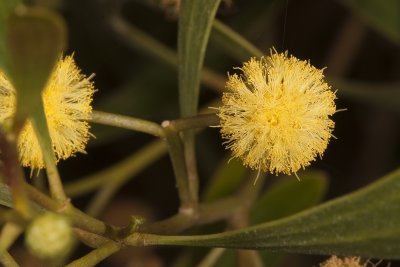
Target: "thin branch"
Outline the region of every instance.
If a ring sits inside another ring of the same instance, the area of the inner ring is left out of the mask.
[[[41,103],[41,107],[36,109],[31,119],[33,129],[38,140],[46,167],[46,171],[49,184],[50,191],[52,197],[62,204],[68,202],[68,199],[65,193],[63,186],[56,164],[56,160],[54,154],[53,148],[51,142],[51,138],[48,129],[45,112],[44,113],[43,103]],[[44,99],[39,98],[41,102]]]
[[[89,120],[90,121],[96,123],[101,124],[118,127],[141,132],[149,134],[157,137],[164,138],[164,133],[162,127],[158,124],[153,122],[141,119],[115,114],[99,111],[93,111]]]
[[[226,250],[225,248],[213,248],[215,249],[211,249],[210,251],[202,260],[197,266],[198,267],[211,267],[215,265],[218,260]]]
[[[188,184],[189,188],[189,192],[191,200],[197,205],[199,198],[198,193],[199,195],[199,180],[197,166],[196,152],[195,141],[195,132],[196,131],[193,130],[182,133],[182,136],[184,148],[184,153],[187,170]]]
[[[169,121],[164,121],[162,124],[165,134],[169,150],[171,160],[175,176],[178,193],[181,204],[180,210],[189,213],[195,212],[195,207],[196,201],[191,198],[190,189],[189,191],[188,173],[185,159],[184,148],[180,137],[173,124]]]
[[[191,117],[177,119],[172,122],[177,131],[183,131],[191,129],[204,128],[206,128],[212,126],[216,126],[220,124],[218,116],[214,113],[207,113],[209,114],[204,114],[198,115]]]
[[[255,187],[252,180],[249,180],[244,189],[235,196],[228,197],[215,201],[211,203],[199,204],[196,214],[179,213],[171,217],[161,221],[159,221],[149,225],[145,225],[140,228],[140,233],[161,234],[177,234],[194,226],[202,225],[229,218],[239,211],[249,208],[257,196],[259,191],[263,184],[263,178],[261,177]]]
[[[111,182],[122,184],[146,168],[152,163],[164,155],[167,151],[167,147],[163,141],[158,140],[151,143],[120,162],[97,173],[79,179],[65,186],[65,189],[69,196],[74,197],[96,190],[98,188]]]
[[[130,24],[129,24],[118,16],[115,16],[110,19],[111,26],[115,32],[119,34],[128,45],[135,49],[146,53],[154,58],[159,60],[177,70],[178,63],[176,51],[171,49],[143,31]],[[210,88],[220,92],[224,90],[226,78],[224,76],[204,67],[201,76],[202,83]]]
[[[19,225],[12,223],[8,222],[2,227],[1,231],[0,240],[0,255],[7,251],[14,243],[23,231],[23,227],[22,229]]]
[[[1,130],[0,131],[0,171],[6,182],[10,187],[12,192],[13,198],[12,197],[13,205],[14,209],[20,212],[24,217],[29,218],[32,214],[31,209],[25,188],[24,189],[25,178],[19,163],[18,153],[16,145],[16,136],[12,133],[8,134]]]
[[[241,35],[220,21],[216,19],[213,22],[213,30],[217,33],[223,36],[228,41],[225,41],[231,45],[233,44],[241,48],[246,51],[249,55],[259,57],[263,56],[264,53]]]
[[[20,266],[15,260],[8,252],[4,252],[0,257],[0,261],[4,266],[5,267],[18,267]]]
[[[67,265],[65,266],[68,267],[87,267],[94,266],[109,256],[120,250],[120,245],[115,242],[111,241],[109,242],[108,242],[84,256],[74,261]]]

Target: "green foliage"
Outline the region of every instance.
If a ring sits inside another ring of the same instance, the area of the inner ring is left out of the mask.
[[[314,206],[320,202],[326,191],[327,187],[327,179],[325,173],[317,171],[309,171],[299,174],[301,182],[293,177],[282,177],[274,184],[263,193],[252,207],[250,213],[250,221],[252,225],[283,218]],[[259,251],[260,255],[266,267],[267,266],[279,266],[279,264],[284,258],[286,254],[280,253],[271,253],[267,251]],[[232,266],[235,261],[235,255],[232,250],[226,250],[214,267]]]
[[[8,18],[15,8],[21,1],[19,0],[2,0],[0,3],[0,70],[2,70],[8,73],[9,66],[8,65],[8,53],[6,45],[6,29],[8,21]]]
[[[339,255],[354,255],[367,257],[393,259],[400,259],[400,233],[399,229],[400,221],[400,193],[400,171],[398,170],[382,178],[369,186],[350,194],[320,205],[312,209],[278,220],[234,231],[218,234],[198,236],[170,237],[166,236],[154,239],[155,244],[174,245],[182,245],[253,249],[265,249],[273,251],[314,254]]]
[[[232,159],[227,165],[225,160],[211,179],[209,184],[204,193],[203,200],[207,202],[226,196],[228,196],[236,192],[240,185],[243,181],[248,171],[241,163],[238,159]]]
[[[182,1],[179,22],[178,47],[178,58],[179,88],[180,108],[182,116],[190,116],[197,113],[198,102],[200,83],[200,76],[205,53],[212,24],[215,14],[221,0],[207,0],[203,1],[189,0]]]
[[[42,93],[54,67],[61,54],[66,42],[66,27],[64,21],[58,14],[46,9],[25,7],[21,7],[19,11],[10,16],[7,31],[7,43],[9,52],[10,64],[10,77],[17,94],[17,108],[14,120],[18,123],[24,122],[27,117],[31,118],[33,128],[35,132],[42,151],[43,157],[46,164],[52,195],[60,201],[64,201],[65,197],[56,166],[52,142],[49,132],[43,104]]]
[[[400,2],[397,0],[388,0],[384,1],[378,0],[342,0],[341,2],[349,7],[356,13],[360,16],[370,25],[389,39],[394,42],[398,45],[400,45]]]
[[[399,103],[400,95],[400,83],[393,83],[387,84],[375,83],[377,84],[358,81],[354,81],[339,79],[335,79],[331,81],[334,87],[334,88],[338,88],[338,93],[342,96],[352,100],[381,108],[386,109],[397,112],[400,112],[400,107]]]
[[[299,173],[300,180],[295,179],[293,176],[289,177],[283,177],[264,193],[260,196],[258,200],[252,208],[250,216],[252,224],[257,224],[282,218],[296,213],[303,210],[311,207],[319,203],[325,194],[327,187],[327,182],[326,173],[319,171],[308,171]]]
[[[40,101],[41,97],[41,93],[45,86],[52,70],[61,53],[66,41],[65,38],[66,31],[64,23],[60,17],[56,14],[44,9],[26,8],[21,8],[21,10],[9,17],[7,40],[10,60],[10,77],[17,92],[17,117],[23,118],[37,109],[41,109]]]

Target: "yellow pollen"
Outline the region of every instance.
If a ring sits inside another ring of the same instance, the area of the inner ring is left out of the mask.
[[[59,60],[42,94],[43,98],[44,108],[54,153],[57,161],[61,159],[65,159],[73,155],[78,152],[84,153],[86,144],[90,136],[89,127],[87,120],[92,110],[91,104],[94,91],[93,82],[89,78],[82,74],[71,56]],[[21,164],[36,169],[41,169],[45,167],[42,153],[30,120],[28,119],[22,129],[17,142]],[[15,90],[4,74],[0,72],[0,123],[3,123],[7,118],[12,118],[15,113],[16,103],[16,94]]]
[[[335,94],[324,80],[323,72],[312,66],[309,62],[300,60],[285,53],[271,53],[270,57],[264,57],[259,60],[253,58],[241,67],[242,75],[229,75],[226,85],[228,92],[224,93],[222,99],[223,104],[219,109],[221,133],[227,148],[232,150],[233,156],[242,159],[244,164],[250,168],[277,174],[281,173],[288,174],[296,173],[300,169],[309,165],[317,156],[321,157],[327,146],[335,123],[329,117],[336,112]]]

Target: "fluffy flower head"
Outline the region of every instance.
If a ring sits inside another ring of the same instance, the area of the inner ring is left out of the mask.
[[[361,263],[361,262],[360,258],[356,257],[349,257],[343,258],[343,259],[336,256],[331,256],[328,260],[321,264],[320,263],[320,267],[365,267],[368,265]]]
[[[226,85],[228,92],[224,93],[222,100],[223,104],[217,112],[220,119],[221,132],[227,147],[232,150],[234,156],[242,159],[245,165],[257,170],[278,174],[278,173],[291,174],[307,166],[318,156],[322,156],[332,135],[334,123],[329,117],[335,113],[335,95],[324,81],[323,71],[315,68],[309,62],[300,60],[285,53],[271,53],[271,56],[257,60],[253,58],[241,67],[242,75],[230,74]]]
[[[91,105],[94,88],[93,84],[88,77],[82,74],[76,65],[71,55],[58,62],[43,92],[43,100],[46,117],[54,153],[57,161],[61,159],[65,159],[73,155],[77,152],[84,152],[85,145],[90,137],[88,119],[92,109]],[[36,136],[33,129],[31,121],[28,118],[18,138],[18,147],[21,164],[24,166],[29,166],[33,169],[40,169],[45,167],[42,153]],[[16,107],[16,94],[15,90],[4,74],[0,72],[0,123],[14,115]]]

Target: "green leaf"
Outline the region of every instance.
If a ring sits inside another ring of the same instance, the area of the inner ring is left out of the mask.
[[[288,177],[279,177],[277,182],[272,185],[256,202],[253,206],[250,212],[250,217],[251,225],[282,218],[296,213],[306,209],[312,207],[320,202],[325,194],[327,187],[327,178],[325,173],[320,171],[308,171],[299,173],[300,181],[292,176]],[[267,251],[263,251],[259,253],[264,262],[265,266],[279,266],[279,264],[285,255],[282,253],[271,253]],[[220,264],[215,266],[233,266],[231,265],[222,265],[231,257],[230,261],[234,262],[235,258],[234,253],[224,253],[224,261]],[[227,250],[227,252],[231,252],[231,250]]]
[[[35,8],[21,7],[14,14],[9,17],[7,28],[7,46],[10,53],[10,71],[11,79],[17,93],[17,108],[15,119],[17,122],[22,121],[29,116],[41,149],[46,166],[50,189],[53,197],[60,201],[65,201],[65,196],[59,176],[53,151],[52,143],[48,129],[43,103],[42,92],[66,43],[66,27],[62,18],[57,14],[49,10],[41,8]]]
[[[214,265],[213,267],[221,267],[232,266],[236,266],[236,258],[235,251],[233,250],[228,250],[225,250],[217,261]]]
[[[21,1],[19,0],[3,0],[1,1],[0,2],[0,70],[1,70],[5,71],[8,75],[9,68],[8,63],[8,54],[6,46],[6,26],[9,15],[13,12],[15,8]]]
[[[223,23],[216,19],[213,23],[213,28],[211,38],[222,50],[229,54],[234,58],[241,62],[249,60],[249,58],[254,57],[261,57],[264,53],[238,33]]]
[[[376,84],[364,82],[335,79],[330,79],[332,84],[333,88],[338,89],[338,94],[343,97],[374,106],[381,108],[387,109],[393,111],[400,112],[400,83],[382,84]]]
[[[367,22],[370,26],[374,28],[378,31],[397,44],[400,44],[400,1],[396,0],[387,0],[383,1],[379,0],[341,0],[342,3],[350,8]]]
[[[178,44],[178,58],[179,88],[180,108],[182,116],[191,116],[197,113],[198,102],[200,83],[200,76],[203,64],[205,52],[209,37],[213,19],[220,2],[220,0],[205,0],[201,1],[195,0],[186,0],[181,2],[181,7],[179,21]]]
[[[56,62],[59,57],[66,42],[66,30],[63,20],[56,14],[50,11],[43,9],[22,7],[9,17],[7,27],[7,48],[10,54],[10,77],[17,92],[17,113],[16,117],[25,117],[37,109],[40,105],[41,93],[44,88]]]
[[[3,183],[0,183],[0,205],[2,206],[9,207],[9,208],[13,207],[13,203],[12,196],[9,186]],[[1,178],[3,178],[2,176]]]
[[[254,249],[266,249],[272,251],[315,254],[338,255],[351,255],[385,259],[400,259],[400,170],[397,170],[368,186],[357,191],[292,216],[239,230],[217,234],[198,236],[149,236],[145,243],[149,244],[180,245]]]
[[[252,208],[250,214],[250,219],[252,224],[257,224],[282,218],[312,207],[316,205],[321,201],[325,194],[327,189],[327,180],[326,173],[319,171],[307,171],[299,173],[300,181],[291,176],[279,178],[278,182],[272,185],[258,200]],[[270,267],[275,266],[279,266],[285,257],[285,253],[272,253],[268,251],[261,251],[260,255],[265,265]]]
[[[293,177],[283,177],[270,188],[260,197],[251,210],[250,216],[252,224],[257,224],[268,221],[279,219],[296,213],[311,207],[319,203],[325,194],[327,187],[327,178],[325,173],[320,171],[307,171],[305,172],[299,173],[300,181]]]
[[[229,164],[225,163],[228,162],[224,159],[221,166],[220,166],[215,175],[211,179],[210,183],[205,190],[203,197],[203,200],[207,202],[226,196],[233,194],[239,187],[243,181],[247,174],[247,170],[239,160],[235,159],[230,159]]]

